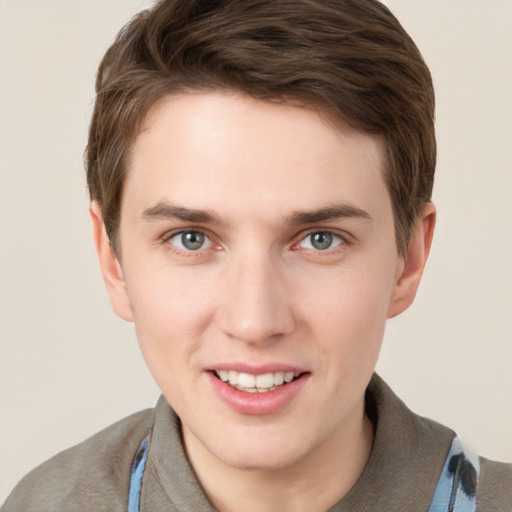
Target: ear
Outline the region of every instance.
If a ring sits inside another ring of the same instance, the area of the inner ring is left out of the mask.
[[[134,320],[121,265],[117,257],[114,252],[105,228],[101,209],[97,202],[93,201],[89,208],[92,223],[93,235],[95,245],[103,277],[109,297],[110,303],[113,309],[119,317],[130,322]]]
[[[423,272],[429,254],[433,236],[436,218],[436,213],[435,206],[431,203],[427,203],[424,208],[422,214],[416,223],[410,235],[409,244],[399,269],[395,286],[388,311],[388,319],[396,316],[404,311],[411,305],[414,300]]]

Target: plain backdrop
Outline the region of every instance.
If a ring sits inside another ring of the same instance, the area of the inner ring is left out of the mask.
[[[154,405],[159,393],[140,356],[132,325],[119,320],[110,310],[91,241],[82,157],[94,95],[93,86],[96,66],[120,26],[150,2],[137,0],[0,0],[0,503],[24,473],[53,454],[80,441],[109,424],[137,410]],[[389,323],[378,370],[412,409],[452,427],[475,449],[493,458],[512,459],[512,174],[512,0],[388,0],[388,5],[417,42],[433,73],[438,99],[437,120],[439,159],[434,198],[438,208],[438,223],[432,253],[417,300],[408,312]]]

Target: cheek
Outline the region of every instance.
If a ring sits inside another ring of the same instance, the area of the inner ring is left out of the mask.
[[[194,355],[200,347],[204,338],[204,332],[213,314],[211,286],[199,276],[188,272],[176,272],[169,268],[153,268],[151,272],[141,271],[133,273],[134,279],[127,276],[127,287],[133,312],[138,341],[149,369],[160,386],[165,386],[165,381],[177,373],[185,372],[194,361]]]
[[[302,294],[308,297],[302,302],[304,306],[302,310],[307,317],[309,325],[315,330],[315,338],[326,354],[337,357],[347,371],[375,363],[383,337],[389,303],[393,287],[393,282],[390,272],[382,272],[380,266],[365,265],[359,269],[353,268],[334,273],[326,278],[316,279],[316,285],[307,287],[309,292]]]
[[[143,265],[147,267],[136,270],[126,277],[128,293],[136,322],[146,329],[155,330],[163,329],[164,331],[173,330],[181,332],[185,330],[193,330],[201,325],[204,316],[212,305],[214,287],[212,283],[212,277],[195,269],[174,267],[170,265]]]

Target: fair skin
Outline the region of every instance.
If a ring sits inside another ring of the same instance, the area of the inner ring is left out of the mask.
[[[111,303],[118,316],[134,322],[142,352],[155,381],[182,420],[184,445],[197,477],[213,505],[220,511],[325,510],[348,492],[363,471],[371,450],[374,430],[364,413],[364,392],[375,367],[387,319],[402,312],[413,301],[429,250],[435,218],[433,205],[427,205],[413,232],[406,255],[397,253],[391,204],[383,176],[383,148],[381,139],[326,120],[314,110],[254,100],[240,95],[211,92],[164,97],[149,111],[144,129],[135,142],[123,192],[118,256],[112,251],[103,227],[100,207],[93,203],[91,210],[96,244]],[[280,384],[287,373],[292,382]]]

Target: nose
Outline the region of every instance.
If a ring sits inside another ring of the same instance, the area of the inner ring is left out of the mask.
[[[220,294],[219,323],[222,330],[232,338],[252,345],[263,344],[270,340],[275,340],[280,336],[288,335],[293,331],[295,324],[292,307],[292,298],[289,294],[284,277],[284,273],[279,264],[266,254],[246,254],[232,259],[224,273]]]

